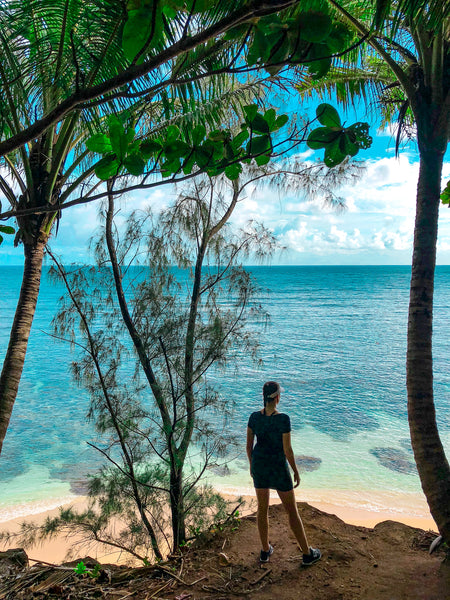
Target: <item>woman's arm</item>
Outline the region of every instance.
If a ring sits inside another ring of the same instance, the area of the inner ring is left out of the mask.
[[[291,444],[291,436],[290,432],[286,433],[283,433],[282,437],[283,445],[283,449],[287,460],[293,471],[294,477],[294,487],[298,486],[300,482],[300,477],[297,466],[295,462],[295,458]]]
[[[251,466],[252,452],[254,441],[254,434],[251,428],[247,427],[247,438],[246,449],[249,462],[250,466],[250,473],[251,471]]]

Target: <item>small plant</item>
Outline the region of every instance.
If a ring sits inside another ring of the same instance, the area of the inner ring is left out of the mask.
[[[92,578],[97,578],[100,574],[101,566],[98,562],[91,571],[88,571],[88,575]]]
[[[74,569],[75,573],[79,575],[82,575],[86,573],[87,569],[87,568],[83,561],[80,561],[76,566]]]
[[[87,574],[88,576],[92,578],[97,578],[100,574],[101,566],[98,562],[93,568],[94,569],[89,570],[82,560],[75,566],[74,570],[76,574],[81,575]]]

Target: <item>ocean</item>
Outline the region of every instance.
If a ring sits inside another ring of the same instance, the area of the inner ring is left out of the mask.
[[[243,441],[228,459],[207,472],[206,481],[227,493],[249,493],[252,485],[245,454],[245,433],[249,414],[261,407],[261,389],[265,380],[275,379],[284,387],[279,409],[291,416],[293,448],[302,474],[302,483],[297,493],[298,499],[335,502],[350,507],[421,515],[417,500],[422,498],[420,484],[412,456],[407,421],[405,378],[406,331],[410,270],[407,266],[369,266],[339,267],[270,266],[250,268],[259,285],[258,300],[271,316],[267,323],[254,325],[260,334],[262,366],[256,366],[244,355],[236,369],[223,373],[215,372],[212,377],[220,393],[235,406],[226,426]],[[0,521],[49,509],[72,499],[84,489],[80,483],[99,462],[99,456],[86,443],[94,437],[93,425],[85,419],[89,397],[71,380],[70,363],[73,358],[68,345],[50,337],[50,324],[63,289],[50,282],[45,271],[20,389],[0,460]],[[450,375],[447,362],[450,351],[450,319],[446,302],[450,295],[450,266],[439,266],[436,275],[434,343],[435,390],[438,424],[446,451],[450,456]],[[21,267],[0,267],[2,290],[0,298],[0,358],[4,356],[20,286]]]

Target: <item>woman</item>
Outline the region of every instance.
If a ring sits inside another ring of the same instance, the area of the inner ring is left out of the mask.
[[[269,528],[268,513],[270,489],[276,489],[289,518],[289,523],[303,554],[303,566],[308,566],[318,561],[321,557],[321,551],[309,546],[301,519],[298,512],[293,488],[299,485],[300,479],[291,444],[290,428],[290,419],[288,415],[278,412],[277,407],[280,400],[280,387],[278,383],[270,381],[263,385],[264,408],[250,415],[247,430],[247,453],[250,464],[250,472],[253,479],[258,503],[257,522],[262,548],[260,555],[260,561],[266,563],[273,552],[273,548],[269,542]],[[289,471],[288,462],[294,473],[294,485]],[[257,442],[254,447],[255,434]]]

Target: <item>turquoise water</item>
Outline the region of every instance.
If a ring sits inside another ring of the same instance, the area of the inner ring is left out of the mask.
[[[244,355],[237,371],[211,376],[221,393],[235,403],[235,413],[226,426],[242,438],[242,450],[245,443],[245,430],[249,414],[259,408],[262,383],[268,378],[280,381],[284,389],[280,409],[291,415],[293,447],[302,467],[302,490],[338,490],[343,494],[390,493],[392,497],[420,493],[420,484],[412,458],[407,426],[405,376],[406,329],[410,271],[408,267],[384,267],[258,267],[252,269],[261,289],[258,299],[271,315],[269,323],[260,327],[263,366],[257,369]],[[57,288],[44,277],[19,394],[0,461],[0,519],[53,506],[79,492],[79,481],[101,461],[86,442],[93,438],[93,427],[85,418],[88,401],[86,393],[71,381],[69,366],[73,358],[68,347],[47,335],[62,288]],[[450,267],[438,267],[436,281],[434,345],[436,406],[442,441],[450,455],[450,375],[446,364],[450,349],[450,321],[446,302],[450,294]],[[4,354],[20,286],[21,268],[0,266],[2,289],[0,300],[0,357]],[[248,490],[251,486],[244,452],[236,451],[226,463],[209,472],[208,480],[225,491]]]

